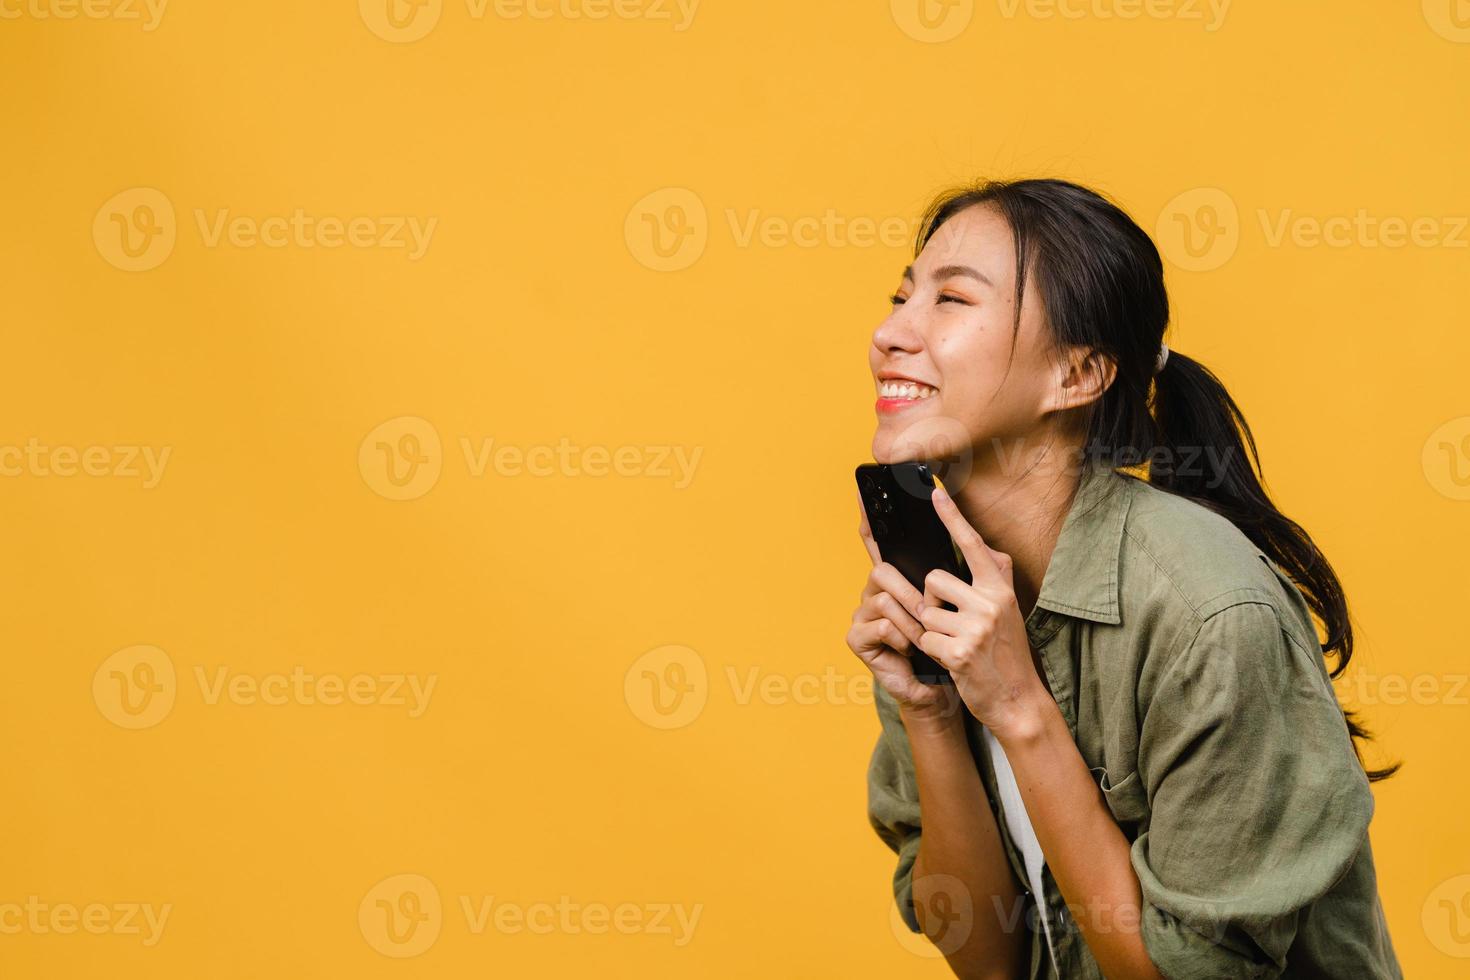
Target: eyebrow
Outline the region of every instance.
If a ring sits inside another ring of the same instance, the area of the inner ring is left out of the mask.
[[[975,268],[963,265],[951,264],[935,269],[931,278],[937,281],[956,276],[963,276],[973,278],[993,288],[994,284],[989,278]],[[903,278],[913,280],[913,266],[906,266],[903,272]]]

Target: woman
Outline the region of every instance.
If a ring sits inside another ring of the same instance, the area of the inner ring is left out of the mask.
[[[973,585],[940,570],[917,590],[880,557],[864,521],[862,535],[874,563],[847,641],[874,674],[882,730],[868,770],[870,822],[898,857],[894,894],[908,928],[927,933],[962,977],[1158,978],[1401,977],[1381,911],[1367,830],[1373,804],[1368,782],[1353,741],[1366,735],[1337,705],[1323,657],[1333,653],[1339,673],[1352,655],[1352,634],[1340,583],[1307,534],[1272,505],[1256,476],[1255,441],[1234,402],[1208,369],[1163,344],[1169,308],[1157,248],[1126,214],[1094,192],[1059,180],[982,183],[941,197],[924,216],[915,257],[869,350],[879,390],[876,461],[930,460],[947,484],[932,499],[969,565]],[[952,686],[917,682],[907,658],[917,647],[947,668]],[[1148,464],[1148,479],[1117,470]]]

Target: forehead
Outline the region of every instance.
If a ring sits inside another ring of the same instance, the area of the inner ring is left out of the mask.
[[[1008,222],[994,207],[987,204],[977,204],[966,208],[951,217],[934,232],[913,264],[915,276],[921,279],[940,267],[952,264],[971,265],[983,272],[995,283],[1013,278],[1015,265],[1015,240]]]

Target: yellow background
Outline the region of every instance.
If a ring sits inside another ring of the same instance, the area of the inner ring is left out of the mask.
[[[0,810],[0,903],[171,905],[158,943],[129,934],[0,933],[0,974],[9,977],[808,976],[945,975],[890,930],[892,856],[865,826],[863,776],[877,721],[843,635],[865,573],[849,473],[866,455],[873,417],[864,348],[909,252],[852,226],[911,220],[939,187],[976,176],[1062,175],[1111,192],[1147,230],[1216,229],[1204,257],[1168,243],[1172,346],[1218,370],[1254,426],[1275,500],[1313,534],[1342,576],[1360,632],[1354,695],[1404,773],[1379,787],[1373,833],[1387,917],[1407,976],[1453,977],[1470,968],[1470,868],[1463,753],[1470,727],[1463,633],[1470,531],[1465,232],[1470,10],[1434,3],[1230,4],[1222,21],[1193,0],[1132,11],[1125,0],[1076,0],[1073,18],[1042,4],[962,3],[931,30],[901,0],[703,1],[685,30],[674,19],[473,16],[462,0],[417,11],[438,21],[405,43],[371,3],[173,0],[154,29],[121,17],[62,17],[68,0],[5,0],[0,30],[5,338],[0,447],[148,447],[171,454],[156,487],[124,474],[57,476],[32,464],[0,479],[8,546],[0,577],[8,652],[0,696],[6,799]],[[229,215],[437,219],[428,250],[209,244],[197,222]],[[665,933],[472,931],[460,900],[701,909],[691,942]],[[197,676],[290,674],[435,677],[429,708],[206,698]],[[379,882],[422,875],[442,903],[432,943],[409,959],[380,955],[369,936]],[[464,446],[633,447],[631,475],[473,473],[462,449]],[[141,644],[174,667],[162,718],[136,731],[115,723],[108,658]],[[127,272],[107,229],[136,216],[133,188],[154,188],[173,207],[173,249],[152,269]],[[1433,222],[1434,242],[1387,247],[1356,230],[1338,247],[1272,229],[1357,214]],[[420,453],[440,474],[416,499],[394,500],[373,453],[427,424],[442,442]],[[698,701],[672,729],[639,692],[673,662]],[[701,453],[687,487],[657,473],[656,446]],[[685,244],[686,254],[660,257],[647,232],[656,225]],[[408,428],[359,449],[379,424],[406,416]]]

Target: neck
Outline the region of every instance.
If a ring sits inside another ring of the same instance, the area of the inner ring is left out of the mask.
[[[990,548],[1008,554],[1012,559],[1015,591],[1024,617],[1031,614],[1064,521],[1081,481],[1081,472],[1076,461],[1079,454],[1052,446],[1050,450],[1033,453],[980,451],[977,447],[972,468],[965,482],[951,493],[962,514]]]

